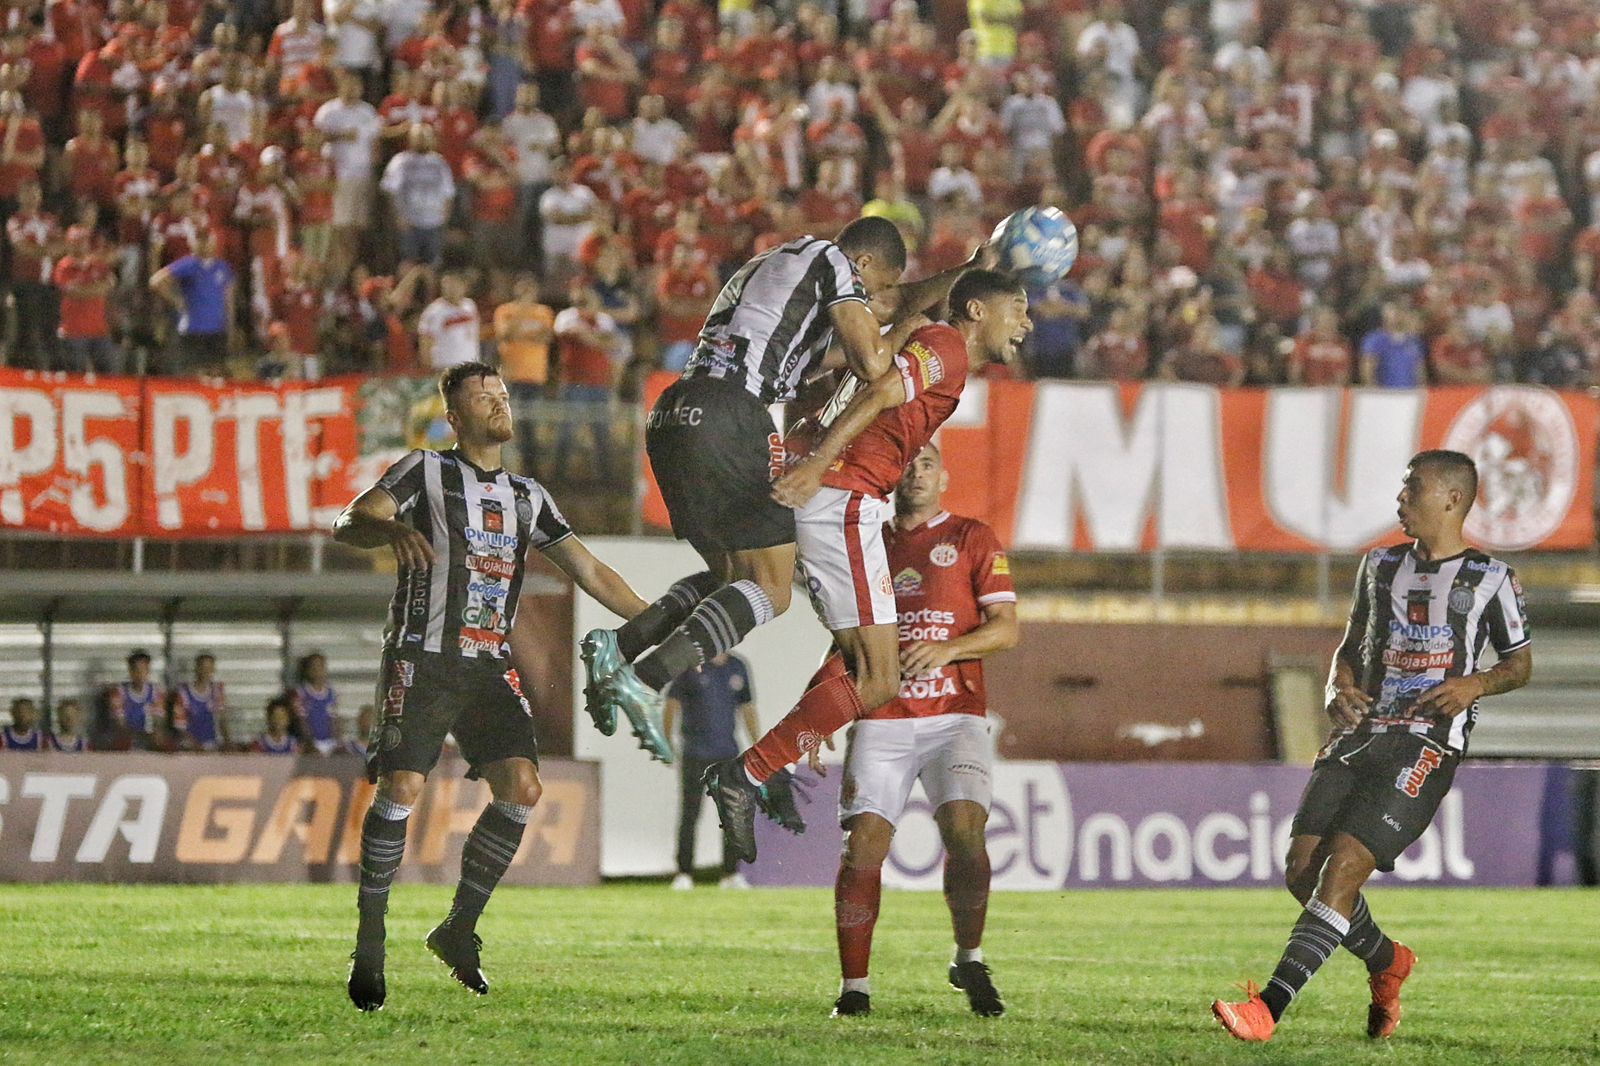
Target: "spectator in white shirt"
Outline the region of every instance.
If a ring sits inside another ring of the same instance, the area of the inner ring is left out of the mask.
[[[475,302],[466,295],[466,285],[460,274],[448,273],[442,277],[440,295],[424,309],[418,321],[419,352],[423,365],[438,370],[480,359],[480,318]]]
[[[370,223],[374,161],[374,146],[383,128],[377,111],[362,98],[362,81],[352,72],[342,72],[338,79],[338,96],[322,105],[315,114],[313,124],[326,136],[335,179],[332,220],[336,258],[333,275],[340,278],[353,261],[363,232]]]
[[[666,166],[680,161],[688,150],[690,141],[682,125],[667,115],[665,100],[660,95],[643,96],[639,102],[637,115],[632,122],[632,151],[641,161]]]
[[[563,157],[552,161],[551,173],[552,183],[541,195],[539,205],[546,282],[554,286],[565,286],[577,273],[577,258],[582,244],[592,231],[598,197],[589,187],[573,181],[570,162]]]
[[[395,155],[385,169],[380,187],[391,198],[398,230],[400,258],[404,264],[419,263],[436,267],[442,258],[444,230],[455,199],[456,187],[449,163],[435,150],[435,136],[431,127],[419,124],[411,128],[407,149]]]
[[[613,33],[619,34],[624,30],[626,22],[624,12],[618,0],[571,0],[569,9],[573,26],[580,36],[592,26],[599,26]]]
[[[365,84],[375,79],[382,58],[379,46],[379,36],[383,28],[382,9],[378,0],[324,0],[324,17],[335,44],[334,60],[339,67],[359,74]]]
[[[1019,176],[1023,173],[1029,160],[1041,154],[1051,158],[1057,140],[1067,129],[1062,109],[1055,98],[1042,91],[1032,73],[1022,72],[1015,77],[1016,92],[1005,101],[1000,111],[1000,121],[1011,143],[1015,173]]]
[[[198,114],[202,129],[209,129],[213,123],[220,124],[226,129],[230,148],[251,139],[257,117],[262,111],[262,104],[245,85],[245,60],[235,58],[226,64],[222,83],[205,90],[200,96]]]
[[[964,165],[961,145],[954,142],[947,142],[940,147],[939,165],[930,176],[927,188],[929,199],[936,203],[956,196],[971,204],[980,204],[983,199],[982,188],[975,174]]]
[[[843,105],[843,114],[853,119],[857,114],[859,105],[857,90],[849,79],[849,70],[840,58],[830,55],[822,58],[818,65],[816,79],[806,93],[806,104],[812,117],[830,114],[835,101]]]

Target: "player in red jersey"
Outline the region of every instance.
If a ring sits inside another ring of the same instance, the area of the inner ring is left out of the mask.
[[[980,950],[991,879],[984,831],[990,803],[993,754],[981,657],[1014,647],[1019,633],[1008,559],[991,529],[980,521],[948,514],[939,504],[948,480],[938,448],[930,444],[906,467],[895,492],[895,520],[884,530],[897,607],[901,681],[897,697],[851,725],[840,798],[840,822],[846,833],[835,889],[836,926],[843,981],[834,1016],[869,1013],[868,964],[880,897],[882,864],[915,782],[921,779],[947,854],[943,885],[957,945],[948,980],[966,993],[974,1013],[996,1017],[1005,1011]],[[843,660],[835,654],[823,670],[843,671]],[[811,766],[823,772],[814,749]]]
[[[796,509],[796,545],[817,615],[831,632],[849,670],[821,671],[793,710],[739,759],[716,764],[705,774],[708,792],[715,800],[728,847],[748,861],[755,860],[754,815],[758,807],[795,832],[804,827],[782,790],[771,794],[761,786],[837,730],[896,697],[901,680],[894,592],[882,531],[889,512],[888,497],[905,468],[957,407],[971,363],[1009,362],[1031,329],[1025,292],[1018,280],[996,271],[977,269],[962,274],[951,289],[949,322],[924,325],[910,333],[887,372],[867,385],[849,379],[815,420],[801,423],[787,444],[798,456],[774,486],[773,498]]]

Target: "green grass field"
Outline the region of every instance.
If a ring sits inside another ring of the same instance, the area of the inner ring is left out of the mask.
[[[837,975],[829,894],[815,890],[671,893],[660,885],[629,885],[590,890],[504,889],[480,925],[493,994],[479,1000],[454,984],[420,943],[449,900],[443,888],[401,885],[391,906],[387,1010],[361,1016],[342,990],[355,913],[350,886],[238,887],[6,886],[0,893],[0,1062],[84,1063],[591,1063],[1219,1063],[1588,1063],[1600,1059],[1600,895],[1579,891],[1376,890],[1370,898],[1378,921],[1418,950],[1422,963],[1407,987],[1405,1020],[1393,1041],[1376,1047],[1364,1037],[1365,972],[1347,953],[1330,961],[1265,1048],[1233,1042],[1210,1019],[1207,1003],[1245,977],[1266,978],[1296,912],[1287,895],[1262,891],[1113,892],[995,895],[985,949],[1010,1010],[1003,1020],[978,1020],[943,982],[949,935],[939,896],[886,892],[874,959],[874,1014],[866,1019],[828,1020]]]

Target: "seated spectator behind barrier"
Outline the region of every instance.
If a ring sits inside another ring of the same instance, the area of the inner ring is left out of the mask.
[[[202,652],[194,658],[192,680],[178,685],[173,692],[170,703],[170,725],[178,747],[183,750],[216,751],[229,746],[228,717],[224,684],[215,679],[216,661],[212,653]]]
[[[266,730],[257,736],[250,748],[253,753],[276,755],[297,755],[302,753],[303,747],[301,741],[294,731],[296,724],[291,699],[285,694],[270,699],[265,708]]]
[[[38,727],[39,717],[36,702],[30,698],[18,696],[10,701],[10,723],[0,731],[0,751],[39,752],[49,750],[46,736]]]
[[[353,731],[347,731],[347,735],[343,736],[340,743],[340,751],[365,758],[368,752],[368,742],[376,720],[375,707],[371,704],[362,704],[357,714]]]
[[[59,700],[56,706],[49,740],[52,750],[64,753],[80,753],[89,750],[88,738],[82,733],[83,713],[79,700],[69,697]]]
[[[339,747],[338,726],[339,722],[337,690],[329,683],[329,672],[326,656],[319,652],[312,652],[299,659],[297,671],[297,682],[291,693],[301,733],[320,754],[328,755]]]
[[[1340,332],[1337,313],[1329,306],[1319,306],[1312,312],[1309,328],[1304,330],[1295,339],[1288,359],[1287,376],[1289,384],[1311,386],[1346,386],[1351,381],[1352,357],[1350,346]]]
[[[165,729],[165,695],[161,686],[152,681],[152,660],[148,652],[137,648],[126,657],[128,680],[118,683],[106,692],[104,721],[92,746],[98,750],[127,750],[150,748],[153,734]]]

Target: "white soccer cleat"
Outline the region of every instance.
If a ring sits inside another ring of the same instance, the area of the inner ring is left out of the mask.
[[[681,872],[676,875],[671,883],[671,889],[675,891],[688,891],[694,889],[694,881],[690,874]]]

